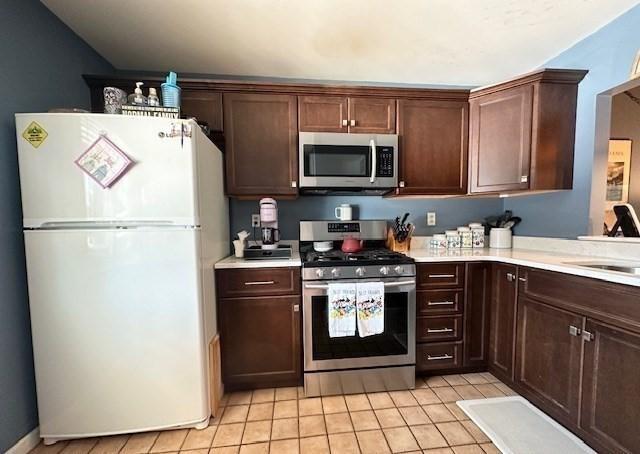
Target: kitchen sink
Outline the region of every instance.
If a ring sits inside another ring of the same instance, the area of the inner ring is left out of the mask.
[[[583,267],[602,270],[608,271],[612,271],[635,275],[640,275],[640,264],[633,263],[631,264],[609,263],[598,263],[594,262],[590,263],[578,262],[567,262],[567,264],[580,266]]]

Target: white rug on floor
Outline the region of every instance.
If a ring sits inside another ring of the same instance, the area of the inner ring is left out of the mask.
[[[519,396],[459,401],[456,404],[480,427],[502,453],[507,454],[595,454],[595,452],[581,440],[523,398]]]

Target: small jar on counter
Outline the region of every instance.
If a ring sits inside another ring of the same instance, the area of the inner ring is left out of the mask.
[[[434,234],[430,241],[430,248],[435,249],[443,249],[447,247],[447,238],[445,234]]]
[[[471,230],[472,234],[473,248],[484,248],[485,244],[485,231],[484,226],[480,223],[469,223],[469,227]]]
[[[461,249],[462,248],[472,248],[473,246],[472,233],[470,228],[468,227],[458,227],[457,231],[458,231],[460,238]]]
[[[457,230],[447,230],[445,233],[446,238],[447,242],[447,248],[450,249],[459,249],[461,246],[461,241],[459,233]]]

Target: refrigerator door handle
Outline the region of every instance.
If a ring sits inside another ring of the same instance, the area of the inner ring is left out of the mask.
[[[127,229],[138,228],[161,227],[174,227],[179,226],[171,221],[146,221],[106,222],[76,221],[52,221],[43,223],[37,228],[32,228],[32,230],[56,230],[79,229]],[[198,227],[196,225],[187,227]]]

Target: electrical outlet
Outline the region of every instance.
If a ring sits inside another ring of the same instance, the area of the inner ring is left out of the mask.
[[[427,215],[427,225],[430,226],[435,226],[436,224],[436,213],[434,212],[428,212]]]
[[[251,219],[251,223],[252,227],[260,227],[260,215],[258,214],[252,214]]]

